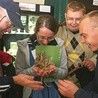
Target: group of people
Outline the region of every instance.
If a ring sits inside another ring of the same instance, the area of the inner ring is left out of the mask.
[[[3,36],[5,32],[9,32],[10,33],[12,28],[15,26],[19,27],[23,29],[23,28],[22,24],[20,20],[19,5],[13,2],[13,0],[0,0],[0,38],[2,38],[2,36]],[[20,84],[18,85],[29,87],[35,89],[43,89],[42,83],[38,81],[34,81],[34,77],[32,76],[27,75],[23,74],[20,74],[12,77],[4,76],[0,76],[0,92],[5,91],[11,87],[11,85],[12,87],[14,83],[16,84]]]
[[[78,66],[82,66],[83,67],[70,74],[67,78],[68,79],[72,81],[78,85],[78,86],[83,87],[85,86],[93,79],[95,66],[96,62],[96,55],[92,52],[91,51],[88,47],[87,45],[81,44],[81,39],[79,33],[79,25],[80,21],[85,14],[86,14],[86,10],[85,6],[81,3],[76,1],[73,1],[69,3],[66,8],[65,16],[65,20],[62,24],[61,22],[58,32],[56,36],[64,40],[65,42],[64,46],[66,50],[67,53],[68,67],[69,72],[73,70]]]
[[[67,6],[65,14],[65,21],[59,26],[54,17],[50,15],[40,15],[36,23],[34,31],[35,33],[31,36],[28,38],[21,40],[20,39],[17,43],[18,47],[17,54],[15,60],[15,64],[16,76],[11,77],[5,76],[1,76],[0,79],[0,89],[6,90],[15,84],[17,84],[23,86],[23,98],[53,98],[51,97],[58,98],[64,97],[73,98],[97,98],[98,96],[98,84],[97,73],[98,75],[97,68],[97,59],[98,59],[97,55],[98,47],[97,43],[98,37],[97,39],[98,23],[98,10],[92,11],[87,14],[86,13],[85,6],[79,2],[75,1],[71,1]],[[13,0],[0,0],[0,18],[1,16],[0,23],[0,37],[2,37],[5,32],[9,32],[10,33],[12,28],[15,26],[19,27],[22,29],[24,29],[20,20],[19,4],[13,2]],[[35,53],[36,47],[40,45],[49,46],[49,45],[56,46],[60,46],[60,63],[58,67],[57,67],[53,64],[50,65],[48,70],[42,70],[40,67],[36,66],[36,57]],[[47,81],[48,82],[41,81],[41,77],[48,77],[50,76],[56,79],[56,80],[51,82]],[[76,69],[77,67],[81,67],[79,69],[74,71],[75,67]],[[73,73],[69,74],[71,70]]]

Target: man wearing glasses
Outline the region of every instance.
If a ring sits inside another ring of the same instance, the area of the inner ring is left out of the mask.
[[[86,12],[85,6],[81,3],[77,1],[71,1],[68,5],[66,9],[65,18],[65,22],[62,24],[61,25],[57,34],[58,37],[62,38],[65,42],[65,48],[67,52],[68,65],[69,73],[72,72],[74,73],[70,74],[67,78],[67,79],[71,79],[71,81],[75,82],[78,86],[83,87],[89,83],[93,78],[95,66],[95,62],[96,62],[95,56],[86,45],[81,44],[80,40],[79,31],[79,24],[81,19],[84,15]],[[79,66],[83,68],[77,70],[77,71],[73,72],[73,71],[77,69],[78,66],[79,68]]]
[[[6,32],[10,33],[12,28],[15,26],[20,27],[18,28],[24,29],[24,28],[20,20],[20,16],[19,12],[20,8],[19,10],[19,5],[13,2],[13,0],[0,0],[0,37],[1,39],[5,32]],[[0,76],[0,92],[6,91],[6,90],[12,86],[13,86],[14,82],[16,84],[20,84],[18,85],[29,87],[36,90],[37,89],[43,89],[42,83],[37,81],[34,81],[34,77],[26,75],[20,74],[12,77],[4,76]]]

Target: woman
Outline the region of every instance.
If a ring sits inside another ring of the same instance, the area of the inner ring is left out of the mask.
[[[60,39],[55,37],[55,33],[56,34],[58,29],[58,25],[54,18],[50,15],[41,15],[38,19],[35,26],[35,34],[31,36],[30,37],[23,40],[18,41],[18,50],[16,58],[16,70],[17,74],[21,74],[20,73],[24,74],[31,75],[35,76],[35,79],[40,80],[40,77],[50,75],[55,78],[57,79],[61,79],[65,77],[66,76],[68,71],[67,66],[67,58],[66,53],[63,46],[64,42]],[[56,65],[52,65],[51,64],[50,69],[47,70],[49,71],[45,71],[36,66],[35,61],[36,57],[35,56],[35,47],[39,45],[43,45],[45,46],[47,45],[60,46],[60,56],[61,58],[59,67],[54,66]],[[36,91],[26,88],[24,88],[23,93],[23,98],[52,98],[54,95],[54,98],[58,98],[59,94],[56,87],[56,83],[54,83],[58,81],[53,81],[55,82],[49,82],[42,85],[44,85],[44,89],[39,91],[38,90]],[[46,85],[48,84],[49,86]]]

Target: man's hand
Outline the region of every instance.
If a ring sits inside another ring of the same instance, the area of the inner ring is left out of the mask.
[[[29,76],[24,74],[18,74],[20,75],[13,76],[14,83],[22,86],[28,87],[34,90],[40,90],[44,88],[42,85],[42,82],[36,81],[35,81],[33,76]]]
[[[79,88],[73,83],[71,81],[65,80],[59,80],[58,85],[58,89],[61,94],[66,97],[70,98],[74,98],[74,94],[76,93]]]
[[[90,60],[87,59],[85,60],[81,63],[81,66],[87,67],[89,71],[91,71],[95,70],[95,64]]]

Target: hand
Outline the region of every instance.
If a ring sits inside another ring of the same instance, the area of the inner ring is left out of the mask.
[[[61,94],[66,97],[70,98],[74,98],[74,94],[76,93],[79,88],[73,83],[71,81],[65,80],[59,80],[58,83],[58,89]]]
[[[90,60],[87,59],[85,60],[80,64],[83,65],[85,67],[87,67],[89,71],[93,71],[95,68],[95,64]]]
[[[49,75],[56,70],[56,67],[54,65],[50,65],[49,68],[42,69],[38,67],[34,67],[33,70],[34,71],[36,72],[38,76],[48,76]]]
[[[20,74],[16,76],[13,76],[14,83],[19,85],[28,87],[34,90],[40,90],[44,88],[42,85],[42,82],[36,81],[35,81],[33,76],[29,76],[24,74]]]

